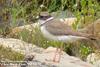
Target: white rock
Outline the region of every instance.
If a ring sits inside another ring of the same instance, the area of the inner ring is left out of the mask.
[[[95,53],[92,53],[88,55],[86,60],[87,62],[95,64],[99,59],[100,61],[100,57]]]
[[[37,48],[40,48],[34,45],[30,44],[29,44],[23,41],[18,39],[8,38],[0,38],[0,45],[2,45],[4,47],[8,47],[15,51],[19,52],[23,54],[32,53],[35,51],[40,50]],[[41,51],[43,50],[42,48]]]
[[[50,61],[46,61],[46,59],[51,59],[52,60],[54,56],[54,52],[50,53],[52,52],[48,53],[37,54],[34,60],[37,60],[42,63],[45,62],[43,63],[50,65],[48,64],[53,65],[56,67],[95,67],[93,65],[83,61],[78,58],[72,56],[66,55],[68,54],[63,54],[61,57],[60,63],[55,63],[51,61],[50,63]]]
[[[60,63],[57,63],[46,61],[46,59],[53,59],[56,48],[50,47],[47,49],[45,49],[48,51],[44,52],[45,50],[43,50],[43,49],[36,46],[34,46],[31,48],[29,48],[33,45],[31,44],[29,44],[23,41],[17,39],[9,38],[0,38],[0,45],[5,46],[3,47],[8,47],[8,46],[13,50],[18,52],[22,51],[21,52],[27,55],[31,54],[31,53],[35,56],[32,62],[33,64],[37,64],[40,66],[38,66],[37,65],[33,67],[54,67],[54,66],[57,67],[95,67],[93,65],[83,61],[78,58],[77,58],[73,56],[68,56],[70,55],[63,53],[65,54],[62,54],[61,58]],[[33,53],[36,52],[36,55]],[[42,51],[41,52],[41,53],[38,52]],[[51,66],[52,64],[53,66]],[[34,66],[30,66],[32,67]]]
[[[57,50],[57,48],[53,47],[49,46],[51,47],[49,47],[42,52],[46,53],[55,53]],[[63,50],[62,53],[62,54],[66,54]],[[59,51],[60,51],[59,47],[58,50]]]
[[[96,67],[100,67],[100,60],[99,60],[95,62],[94,66]]]
[[[47,53],[50,52],[48,53],[53,52],[57,49],[55,48],[50,46],[51,47],[49,47],[43,51]]]

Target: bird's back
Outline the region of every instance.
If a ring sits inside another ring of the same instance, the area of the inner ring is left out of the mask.
[[[70,34],[68,33],[72,31],[72,28],[63,22],[58,19],[54,19],[52,20],[51,20],[44,24],[46,25],[44,25],[48,31],[49,32],[54,35],[65,35]]]

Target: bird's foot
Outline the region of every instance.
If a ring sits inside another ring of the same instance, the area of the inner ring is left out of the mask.
[[[61,61],[52,60],[54,61],[52,62],[58,63]]]
[[[45,59],[45,60],[50,62],[59,63],[61,61],[58,61],[50,59]]]

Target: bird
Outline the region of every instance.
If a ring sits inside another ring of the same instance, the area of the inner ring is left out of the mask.
[[[76,31],[72,29],[72,27],[66,24],[62,21],[59,19],[54,17],[49,14],[47,13],[49,12],[41,12],[39,16],[39,19],[40,29],[44,37],[48,39],[49,40],[57,41],[66,43],[71,42],[72,42],[82,39],[93,39],[91,38],[92,34],[87,34]],[[56,62],[60,62],[61,54],[62,50],[60,47],[60,51],[57,47],[53,60],[51,61]],[[59,52],[58,60],[57,58],[56,60],[57,54],[57,52]]]

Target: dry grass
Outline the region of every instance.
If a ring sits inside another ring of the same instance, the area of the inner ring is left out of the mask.
[[[5,48],[2,46],[0,46],[0,60],[4,60],[9,59],[9,60],[18,61],[23,59],[24,57],[25,56],[17,52],[13,51],[9,48]]]

